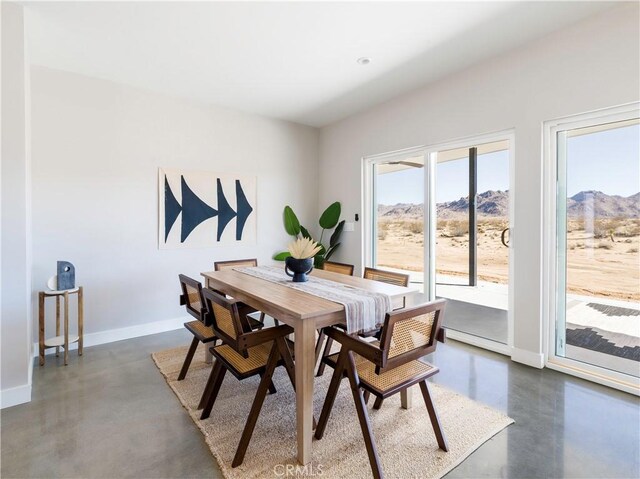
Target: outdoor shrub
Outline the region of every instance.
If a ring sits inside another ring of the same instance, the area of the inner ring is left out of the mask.
[[[461,237],[469,233],[468,222],[460,220],[450,220],[448,223],[448,232],[449,236],[454,237]]]

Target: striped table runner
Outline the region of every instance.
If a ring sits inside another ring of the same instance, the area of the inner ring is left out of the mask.
[[[341,283],[312,276],[308,276],[308,282],[302,283],[295,283],[285,274],[284,269],[270,266],[259,266],[257,267],[248,267],[234,268],[236,271],[307,293],[344,305],[345,309],[347,332],[351,334],[372,331],[380,328],[384,322],[386,313],[391,311],[392,307],[391,299],[389,295],[369,291]]]

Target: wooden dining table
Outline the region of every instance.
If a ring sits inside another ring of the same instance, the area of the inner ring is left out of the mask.
[[[297,440],[298,461],[304,465],[312,461],[313,410],[313,395],[314,373],[316,361],[315,352],[316,331],[321,328],[345,322],[345,309],[343,305],[320,297],[234,270],[226,270],[200,273],[205,279],[206,287],[221,291],[294,328]],[[310,275],[316,277],[334,281],[371,291],[387,294],[391,297],[394,309],[403,306],[404,298],[417,292],[417,288],[409,288],[316,269]],[[406,394],[403,399],[403,406],[407,407],[408,400]]]

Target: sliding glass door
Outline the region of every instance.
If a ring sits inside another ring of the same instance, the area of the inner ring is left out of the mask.
[[[365,264],[373,267],[408,273],[411,283],[431,298],[446,298],[448,302],[444,323],[451,337],[507,354],[511,343],[510,254],[509,228],[512,222],[512,201],[511,168],[513,136],[511,132],[493,134],[428,149],[420,148],[365,159]]]
[[[509,342],[509,276],[510,178],[510,142],[507,138],[494,141],[469,140],[464,146],[448,149],[440,149],[430,154],[434,165],[433,182],[435,209],[435,233],[431,243],[434,250],[435,270],[435,296],[448,299],[447,312],[444,325],[451,331],[462,334],[459,339],[474,339],[506,346]]]
[[[624,377],[640,377],[640,121],[637,117],[615,121],[605,118],[559,126],[554,129],[555,155],[555,232],[555,269],[556,273],[555,322],[552,326],[550,360],[592,371],[624,381]]]

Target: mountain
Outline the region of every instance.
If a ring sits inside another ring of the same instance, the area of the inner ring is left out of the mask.
[[[497,191],[489,190],[478,194],[476,203],[477,211],[479,217],[508,217],[509,198],[508,191]],[[443,219],[460,217],[468,215],[468,207],[469,209],[468,196],[451,202],[440,203],[436,205],[438,217]]]
[[[640,192],[626,198],[618,195],[608,195],[599,191],[582,191],[567,199],[567,213],[569,217],[579,217],[594,215],[599,218],[630,217],[638,217],[640,213]]]
[[[585,213],[595,212],[596,217],[612,218],[617,217],[640,217],[640,192],[628,197],[623,197],[616,195],[610,195],[597,191],[583,191],[567,199],[568,216],[572,218],[583,217]],[[489,190],[477,195],[477,209],[479,217],[508,217],[508,204],[509,200],[508,191],[497,191]],[[400,218],[407,219],[421,219],[423,215],[423,204],[399,203],[395,205],[378,205],[378,214],[380,218],[396,219]],[[464,197],[454,201],[436,204],[438,218],[446,219],[467,217],[468,213],[468,198]]]

